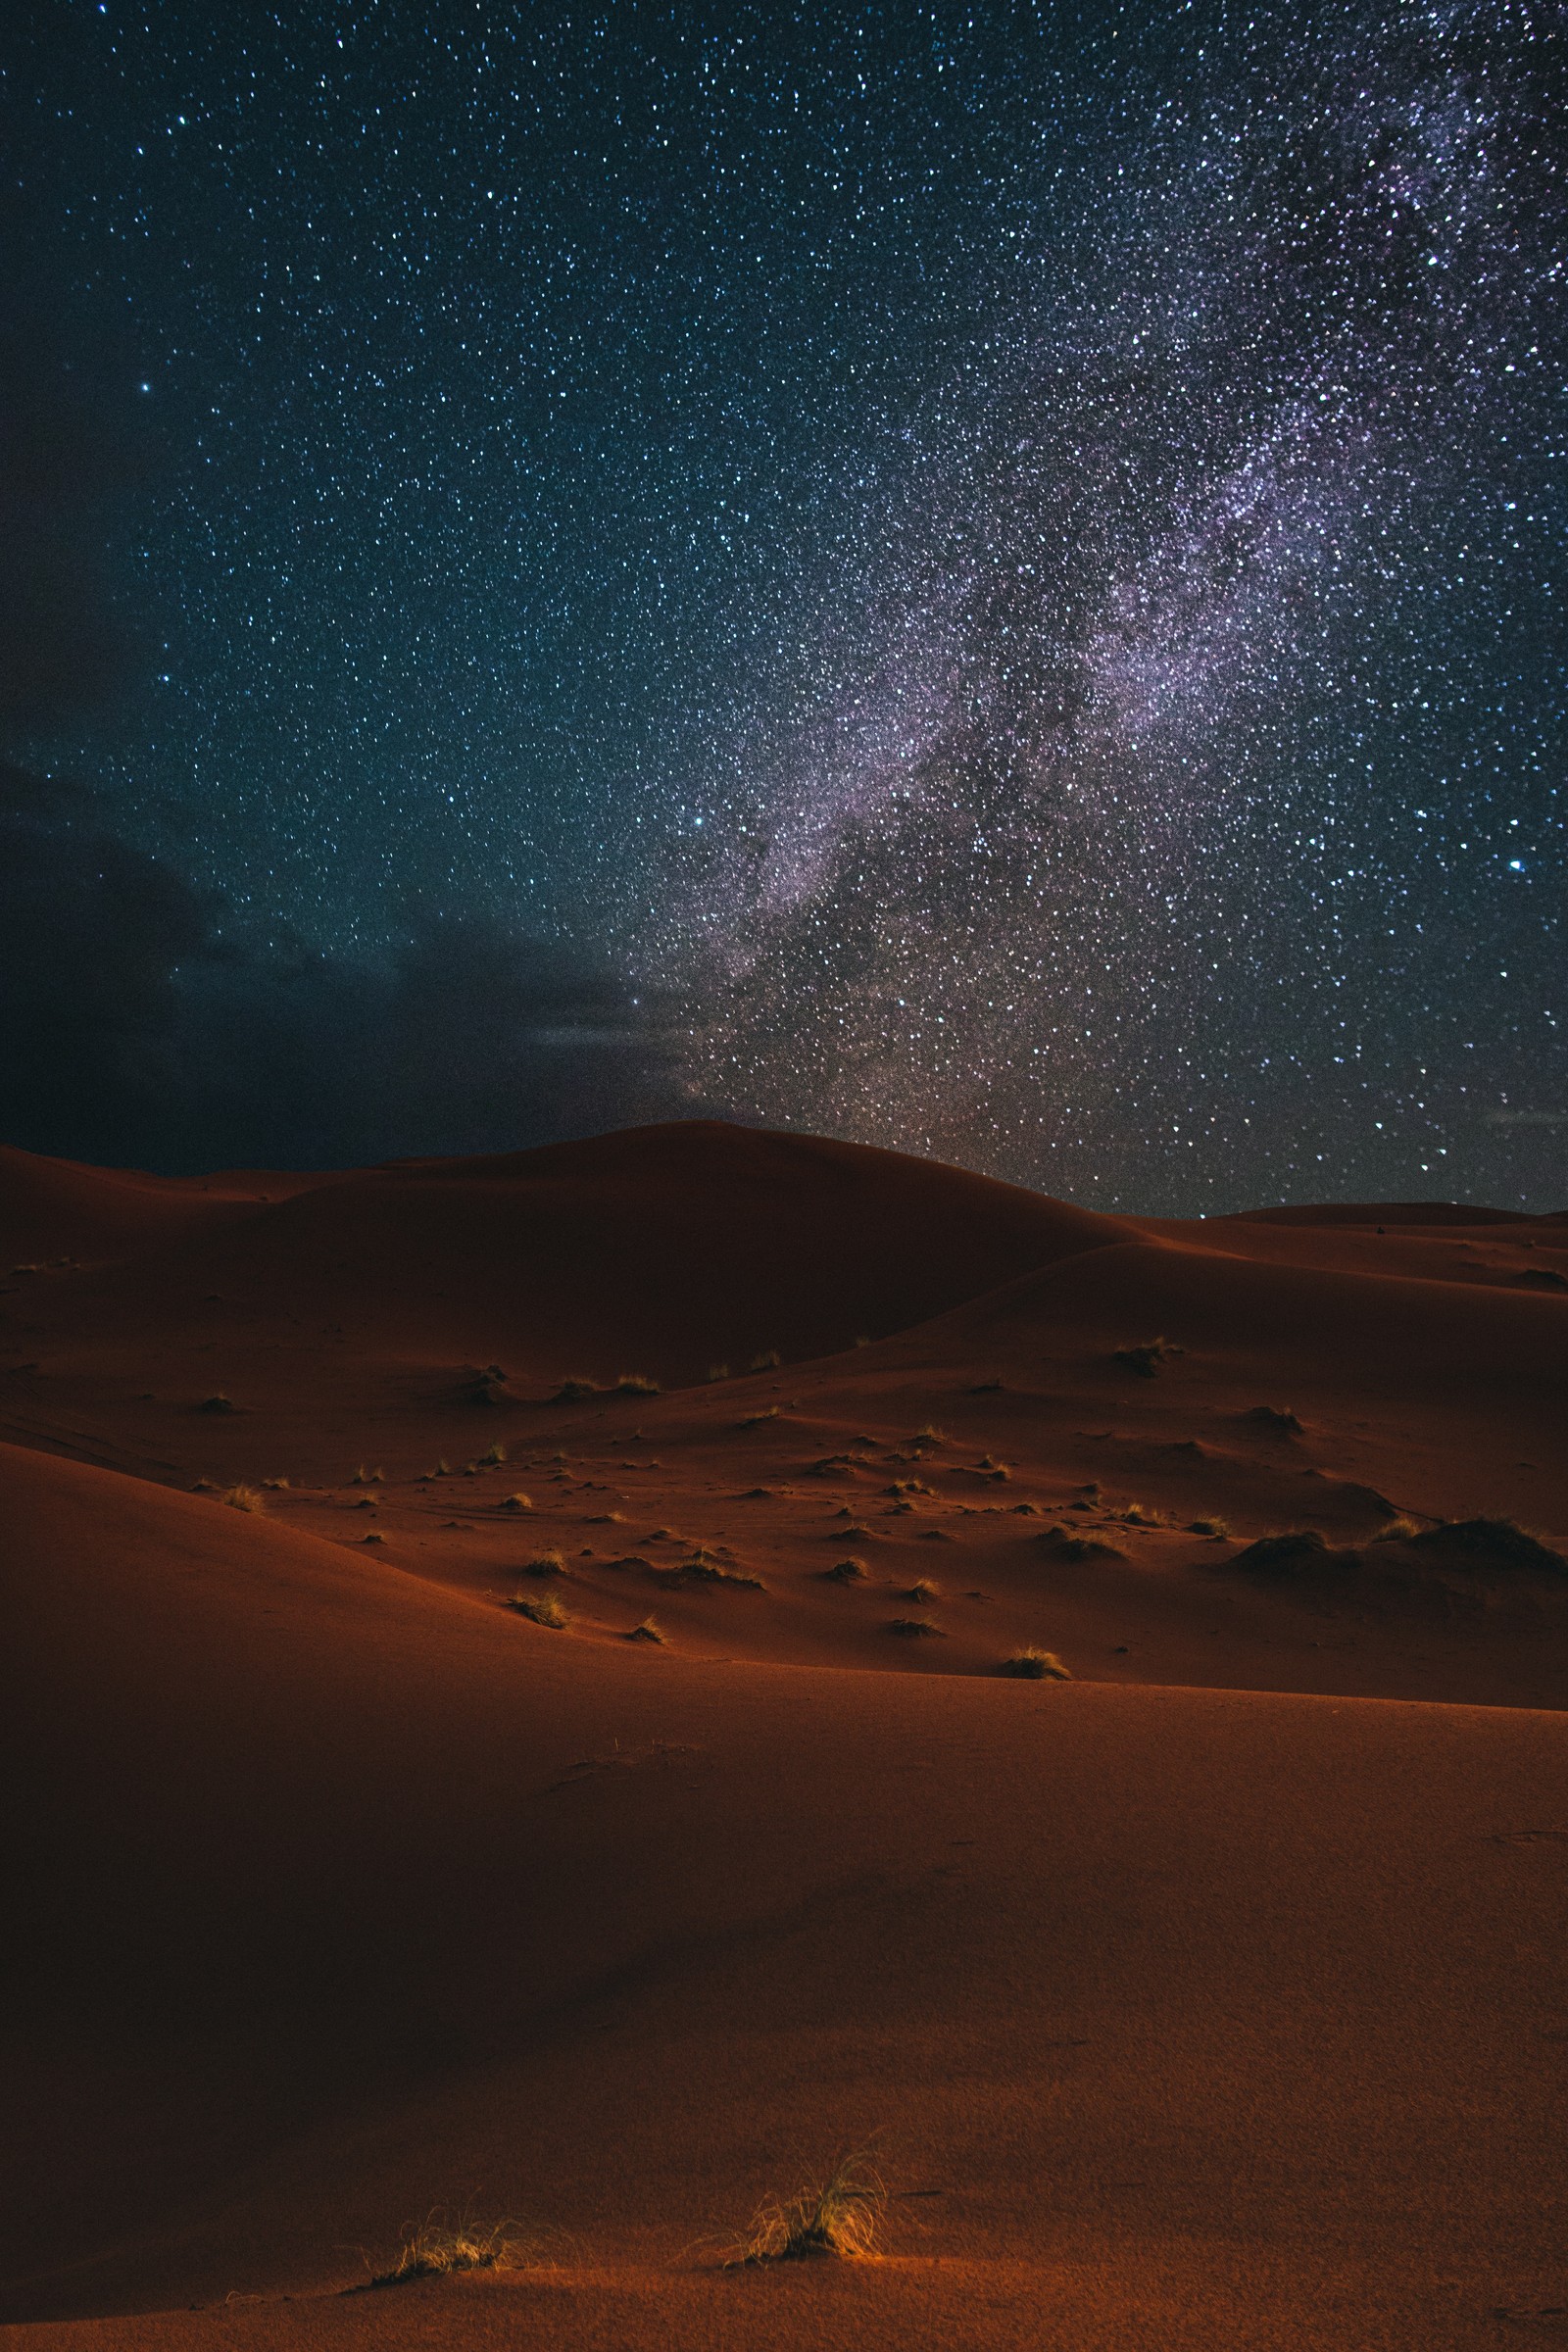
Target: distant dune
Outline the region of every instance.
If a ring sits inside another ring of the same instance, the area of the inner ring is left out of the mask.
[[[1568,1863],[1568,1223],[1433,1203],[1278,1210],[1196,1223],[1097,1215],[922,1159],[702,1122],[482,1160],[172,1181],[0,1152],[0,1509],[7,1814],[0,2331],[23,2352],[58,2347],[672,2346],[1389,2347],[1463,2347],[1552,2328],[1568,2299],[1560,2120],[1568,2006],[1559,1977]],[[859,2148],[882,2177],[881,2260],[722,2267],[755,2214]],[[439,2209],[515,2226],[517,2266],[343,2295],[396,2261],[403,2227]],[[1003,1671],[1049,1650],[1070,1680]]]

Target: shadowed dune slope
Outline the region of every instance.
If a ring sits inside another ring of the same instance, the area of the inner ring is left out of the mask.
[[[640,1130],[501,1157],[397,1165],[315,1183],[216,1232],[192,1228],[160,1253],[101,1277],[63,1306],[79,1330],[107,1332],[130,1321],[148,1344],[187,1328],[215,1296],[281,1322],[351,1321],[355,1336],[392,1353],[490,1356],[505,1348],[507,1370],[544,1378],[577,1370],[609,1379],[630,1365],[671,1383],[701,1379],[715,1359],[743,1364],[771,1348],[795,1358],[840,1348],[927,1317],[1023,1271],[1121,1237],[1117,1222],[935,1162],[814,1139],[697,1122]]]
[[[1560,2301],[1563,1829],[1568,1722],[1553,1716],[1274,1696],[745,1669],[555,1635],[292,1531],[79,1465],[1,1448],[7,1742],[9,1959],[1,2310],[15,2320],[207,2304],[175,2319],[16,2329],[23,2349],[406,2344],[1015,2345],[1309,2348],[1471,2345],[1493,2310]],[[865,2273],[722,2274],[714,2254],[762,2195],[874,2132],[890,2192],[887,2264]],[[341,2301],[329,2292],[393,2251],[400,2223],[443,2200],[525,2220],[554,2268]]]

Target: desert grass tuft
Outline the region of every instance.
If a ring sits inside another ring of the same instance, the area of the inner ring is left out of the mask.
[[[1028,1646],[1004,1659],[998,1670],[1004,1674],[1021,1679],[1072,1679],[1070,1671],[1054,1652]]]
[[[562,1604],[551,1594],[545,1593],[537,1596],[522,1594],[513,1596],[507,1605],[536,1625],[553,1630],[563,1630],[569,1626],[571,1620]]]
[[[285,1476],[264,1479],[261,1483],[264,1490],[268,1492],[281,1492],[290,1490],[291,1481]]]
[[[562,1552],[550,1548],[531,1557],[524,1563],[522,1573],[532,1578],[543,1579],[558,1577],[565,1574],[565,1565]]]
[[[778,1417],[778,1407],[773,1405],[742,1419],[736,1426],[745,1429],[757,1427]]]
[[[864,1580],[867,1572],[864,1563],[856,1558],[848,1557],[837,1562],[832,1566],[821,1572],[824,1580],[844,1584]]]
[[[504,1510],[519,1512],[532,1510],[533,1506],[532,1498],[526,1493],[516,1492],[503,1497],[498,1507]]]
[[[617,1376],[614,1386],[614,1393],[622,1395],[637,1395],[652,1396],[662,1393],[662,1384],[651,1376],[640,1373],[622,1373]]]
[[[384,1483],[384,1470],[378,1466],[374,1471],[369,1470],[362,1463],[350,1483],[360,1487]]]
[[[905,1599],[920,1605],[926,1605],[938,1596],[941,1588],[932,1580],[921,1579],[900,1596]]]
[[[624,1637],[628,1641],[648,1642],[662,1645],[666,1638],[654,1618],[650,1616],[628,1631]]]
[[[600,1394],[598,1384],[584,1377],[574,1376],[562,1381],[551,1400],[558,1403],[581,1401]]]
[[[1228,1539],[1232,1532],[1228,1522],[1218,1517],[1203,1517],[1189,1523],[1189,1532],[1212,1539]]]
[[[265,1507],[265,1496],[259,1489],[241,1483],[223,1492],[219,1499],[231,1507],[248,1512],[261,1512]]]
[[[901,1617],[890,1621],[887,1629],[891,1635],[906,1639],[939,1637],[942,1630],[928,1619],[917,1617]]]
[[[435,2210],[416,2226],[408,2226],[394,2268],[370,2278],[369,2286],[376,2289],[459,2272],[514,2268],[521,2255],[520,2241],[511,2234],[514,2225],[505,2221],[486,2229],[465,2214],[449,2219],[444,2213]]]
[[[759,2207],[746,2238],[725,2267],[743,2267],[772,2262],[828,2257],[854,2261],[876,2260],[887,2200],[885,2186],[864,2153],[854,2153],[841,2159],[825,2182],[816,2187],[805,2186],[789,2199],[768,2198]]]
[[[496,1467],[504,1465],[508,1458],[507,1447],[497,1441],[492,1443],[480,1459],[483,1466]]]
[[[1417,1522],[1407,1516],[1400,1515],[1381,1528],[1371,1539],[1373,1543],[1385,1543],[1396,1541],[1406,1541],[1420,1534],[1421,1530]]]
[[[731,1377],[731,1368],[728,1363],[715,1363],[709,1366],[706,1375],[706,1380],[710,1383],[715,1383],[727,1380]]]
[[[758,1373],[779,1367],[782,1359],[778,1349],[771,1349],[760,1353],[752,1358],[748,1366],[749,1372]]]
[[[203,1399],[197,1409],[207,1414],[232,1414],[236,1409],[232,1401],[226,1394],[220,1392],[214,1394]]]

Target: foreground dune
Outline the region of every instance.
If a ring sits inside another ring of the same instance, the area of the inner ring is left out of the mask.
[[[1568,2010],[1560,1970],[1565,1887],[1561,1419],[1566,1320],[1561,1225],[1241,1220],[1186,1228],[1095,1217],[888,1155],[696,1128],[445,1170],[165,1186],[12,1158],[0,1196],[17,1260],[3,1339],[8,1909],[1,2312],[18,2346],[672,2345],[1461,2346],[1552,2329],[1568,2302],[1559,2120]],[[888,2188],[882,2262],[724,2269],[759,2201],[869,2145]],[[517,2224],[519,2268],[350,2294],[433,2206]],[[1443,1520],[1528,1519],[1539,1550],[1432,1545]],[[1026,1643],[1059,1652],[1074,1680],[1015,1681],[995,1669]],[[547,1401],[566,1373],[609,1383],[631,1370],[667,1386]],[[1250,1545],[1282,1525],[1326,1539],[1283,1567]],[[736,1341],[783,1364],[704,1380]],[[552,1630],[506,1605],[549,1593],[570,1620]],[[288,1476],[236,1510],[224,1489]]]

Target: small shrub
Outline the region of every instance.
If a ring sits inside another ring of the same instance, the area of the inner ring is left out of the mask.
[[[538,1553],[524,1563],[522,1573],[532,1578],[543,1579],[561,1576],[565,1573],[565,1565],[562,1552],[552,1549]]]
[[[290,1480],[285,1476],[262,1480],[262,1488],[268,1492],[281,1492],[290,1490]]]
[[[419,2278],[466,2271],[512,2268],[519,2259],[519,2243],[510,2234],[513,2225],[505,2221],[485,2230],[464,2215],[449,2222],[443,2214],[434,2211],[422,2224],[408,2229],[394,2268],[370,2278],[371,2288],[388,2287]]]
[[[498,1467],[504,1465],[508,1458],[507,1447],[498,1441],[493,1442],[481,1458],[482,1465],[490,1467]]]
[[[569,1625],[570,1619],[561,1603],[550,1593],[535,1596],[519,1594],[512,1597],[508,1605],[536,1625],[553,1630],[563,1630]]]
[[[559,1386],[551,1400],[558,1403],[581,1401],[599,1394],[598,1384],[589,1379],[581,1377],[568,1377]]]
[[[628,1641],[664,1644],[665,1636],[654,1618],[650,1616],[628,1631],[624,1637]]]
[[[1216,1517],[1196,1519],[1189,1524],[1189,1532],[1212,1539],[1228,1539],[1232,1532],[1228,1522]]]
[[[825,1581],[843,1584],[863,1580],[867,1574],[864,1564],[858,1559],[851,1557],[839,1561],[821,1573]]]
[[[1421,1530],[1417,1522],[1401,1514],[1377,1532],[1371,1540],[1375,1543],[1385,1543],[1396,1541],[1406,1541],[1420,1534]]]
[[[231,1399],[224,1393],[219,1392],[202,1400],[198,1408],[202,1412],[216,1415],[233,1413],[236,1409]]]
[[[760,1591],[765,1589],[760,1578],[725,1567],[700,1551],[683,1562],[656,1572],[667,1583],[695,1582],[728,1585]]]
[[[647,1375],[638,1373],[623,1373],[618,1375],[614,1385],[614,1393],[624,1395],[640,1395],[653,1396],[661,1393],[661,1382]]]
[[[924,1606],[937,1597],[940,1588],[933,1580],[921,1579],[900,1596],[905,1599]]]
[[[875,2259],[886,2206],[886,2188],[862,2153],[843,2157],[822,2186],[804,2188],[788,2200],[768,2199],[758,2210],[745,2242],[729,2260],[727,2267],[824,2257],[862,2261]]]
[[[380,1468],[370,1471],[362,1463],[350,1483],[360,1487],[384,1483],[384,1470]]]
[[[510,1511],[527,1511],[533,1508],[531,1497],[523,1493],[517,1492],[503,1497],[498,1507]]]
[[[918,1445],[943,1445],[948,1442],[945,1433],[933,1424],[925,1424],[917,1431],[912,1442]]]
[[[890,1621],[887,1630],[894,1636],[906,1639],[920,1639],[940,1636],[942,1630],[926,1618],[900,1617]]]
[[[709,1365],[705,1379],[710,1383],[715,1383],[727,1380],[731,1377],[731,1367],[726,1363],[717,1363]]]
[[[1258,1405],[1245,1411],[1240,1417],[1245,1424],[1262,1433],[1280,1437],[1296,1437],[1302,1434],[1303,1425],[1294,1411],[1265,1405]]]
[[[778,1407],[773,1405],[742,1419],[737,1426],[743,1429],[754,1428],[778,1417]]]
[[[1072,1679],[1070,1672],[1054,1653],[1030,1646],[1002,1661],[999,1672],[1021,1679]]]
[[[220,1500],[231,1507],[248,1512],[259,1512],[265,1508],[265,1497],[257,1488],[241,1484],[223,1492]]]
[[[781,1363],[781,1356],[778,1350],[772,1349],[756,1355],[750,1362],[748,1369],[754,1374],[779,1367]]]
[[[1161,1336],[1150,1342],[1125,1346],[1112,1351],[1112,1360],[1124,1368],[1142,1377],[1154,1378],[1167,1355],[1177,1352]]]

